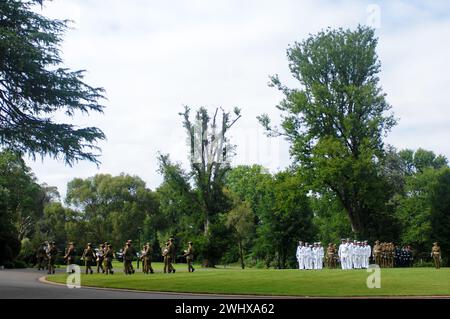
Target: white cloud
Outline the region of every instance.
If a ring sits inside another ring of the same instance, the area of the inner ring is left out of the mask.
[[[107,95],[105,114],[75,117],[74,122],[80,125],[98,126],[105,131],[108,141],[100,143],[103,150],[102,164],[99,168],[89,163],[80,163],[71,168],[53,160],[28,162],[40,180],[57,186],[64,195],[67,182],[76,177],[87,177],[99,173],[118,174],[122,172],[139,175],[154,189],[162,180],[157,171],[156,152],[169,153],[174,160],[186,162],[186,150],[184,133],[178,113],[184,105],[232,108],[236,106],[242,107],[243,117],[232,131],[233,140],[238,146],[238,155],[233,163],[260,163],[274,170],[284,167],[290,163],[287,144],[281,140],[270,140],[265,137],[255,118],[259,114],[268,113],[277,120],[278,114],[274,106],[281,100],[280,93],[267,86],[268,76],[277,72],[284,81],[295,85],[289,74],[285,52],[288,45],[324,28],[331,27],[353,27],[367,20],[366,8],[371,1],[208,1],[204,0],[167,2],[136,0],[55,0],[46,4],[42,13],[53,17],[74,19],[74,29],[67,32],[63,48],[65,63],[73,69],[87,69],[86,81],[91,84],[106,87]],[[426,4],[404,1],[380,2],[381,20],[379,51],[382,64],[382,85],[395,114],[402,119],[386,140],[399,148],[421,146],[450,157],[450,147],[446,140],[449,135],[450,117],[446,111],[446,93],[450,72],[447,60],[450,50],[448,46],[450,17],[444,15],[445,4]]]

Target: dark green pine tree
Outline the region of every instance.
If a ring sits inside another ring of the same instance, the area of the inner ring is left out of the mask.
[[[60,46],[68,21],[50,19],[35,12],[34,8],[42,4],[44,0],[30,0],[26,1],[2,0],[0,4],[0,147],[9,148],[29,154],[33,157],[49,155],[55,158],[62,158],[70,165],[79,160],[87,160],[98,163],[98,147],[95,143],[105,138],[104,132],[95,127],[79,127],[69,124],[55,122],[51,117],[57,112],[63,112],[71,118],[76,112],[88,113],[92,111],[102,112],[103,107],[98,101],[104,98],[104,88],[94,88],[83,82],[83,70],[73,71],[63,67],[63,62],[60,56]]]

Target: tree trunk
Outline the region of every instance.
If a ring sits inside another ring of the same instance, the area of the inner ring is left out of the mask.
[[[206,213],[204,225],[204,235],[205,237],[208,236],[210,223],[209,217],[207,213]]]
[[[244,258],[243,249],[241,240],[240,239],[238,243],[239,247],[239,251],[241,266],[242,269],[245,269]]]

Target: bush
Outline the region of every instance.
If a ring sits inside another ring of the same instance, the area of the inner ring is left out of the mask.
[[[27,263],[21,260],[14,260],[13,263],[14,268],[19,268],[17,269],[26,268],[28,267]]]
[[[13,269],[14,267],[14,263],[9,261],[5,261],[4,260],[3,265],[5,268],[6,269]]]

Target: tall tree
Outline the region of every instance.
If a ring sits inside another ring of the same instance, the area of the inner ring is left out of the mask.
[[[392,115],[386,113],[391,107],[387,102],[379,84],[380,63],[376,52],[377,40],[372,29],[360,26],[355,30],[326,30],[310,37],[300,43],[295,43],[287,52],[290,70],[294,78],[300,82],[301,88],[291,89],[281,84],[278,76],[272,76],[272,85],[278,88],[286,96],[277,107],[283,112],[281,128],[272,127],[268,115],[258,116],[260,122],[266,129],[269,136],[284,136],[291,144],[291,154],[316,190],[333,192],[347,213],[353,230],[357,234],[367,236],[371,231],[370,227],[377,211],[385,209],[381,206],[390,197],[382,191],[386,184],[380,178],[376,165],[384,155],[382,138],[396,122]]]
[[[244,259],[246,251],[246,244],[250,242],[251,238],[254,233],[255,229],[254,219],[254,214],[248,201],[241,201],[237,195],[227,190],[226,192],[233,202],[233,208],[228,213],[226,221],[226,225],[232,228],[238,245],[238,253],[240,261],[241,267],[243,269],[245,268],[245,264]]]
[[[0,262],[3,260],[10,260],[16,256],[20,247],[20,241],[31,234],[34,231],[33,224],[43,216],[43,203],[42,199],[45,195],[45,192],[37,182],[35,177],[31,171],[26,165],[19,153],[8,150],[6,151],[0,151]]]
[[[171,164],[167,155],[160,155],[160,170],[165,177],[166,181],[194,201],[195,205],[201,213],[202,227],[204,241],[203,266],[214,266],[217,261],[217,248],[211,245],[216,234],[213,234],[211,223],[221,220],[219,214],[224,213],[228,210],[229,202],[223,192],[226,172],[230,170],[230,160],[234,153],[234,146],[229,142],[227,135],[229,130],[241,116],[238,108],[233,109],[233,113],[217,108],[212,116],[209,115],[207,109],[203,107],[198,109],[193,119],[190,118],[190,108],[186,106],[184,112],[179,113],[183,119],[183,126],[186,130],[191,170],[186,174],[176,169]],[[190,184],[191,180],[195,186],[192,190]]]
[[[229,141],[226,136],[228,131],[241,116],[238,108],[234,109],[234,120],[232,114],[221,109],[221,117],[217,117],[220,108],[216,108],[214,115],[211,117],[208,113],[207,108],[200,107],[197,111],[193,122],[190,118],[190,108],[186,106],[184,112],[179,114],[183,117],[183,125],[188,136],[188,141],[190,148],[190,161],[195,184],[199,192],[199,200],[204,217],[204,229],[205,235],[207,235],[210,221],[214,214],[220,212],[220,207],[216,207],[218,197],[222,196],[222,190],[225,174],[230,168],[230,160],[233,155],[234,147]]]
[[[43,0],[31,0],[25,1],[5,0],[0,2],[0,145],[27,153],[34,157],[48,155],[58,158],[63,158],[68,165],[80,160],[87,160],[98,163],[96,142],[105,138],[103,132],[95,127],[77,127],[71,124],[54,122],[54,113],[64,112],[70,118],[77,113],[102,112],[103,106],[97,102],[103,98],[104,89],[94,88],[83,82],[84,71],[72,71],[63,66],[60,50],[63,35],[68,26],[68,21],[51,19],[38,14],[34,8],[38,4],[42,5]]]
[[[295,250],[298,240],[310,241],[314,238],[315,230],[313,223],[313,214],[307,194],[307,190],[304,185],[300,175],[288,170],[277,173],[271,180],[264,181],[261,185],[255,185],[262,194],[258,213],[260,220],[257,230],[257,238],[254,250],[257,257],[264,256],[267,262],[274,261],[277,268],[284,268],[295,265]]]
[[[116,247],[123,244],[125,240],[129,239],[138,240],[139,233],[137,225],[142,225],[147,216],[159,215],[157,198],[151,190],[147,189],[143,180],[136,176],[131,176],[126,174],[122,174],[118,176],[112,176],[108,174],[98,174],[93,177],[85,179],[77,178],[68,183],[66,201],[66,203],[75,207],[81,212],[80,216],[80,220],[88,223],[88,227],[86,231],[90,240],[97,242],[102,242],[106,240],[111,240]]]

